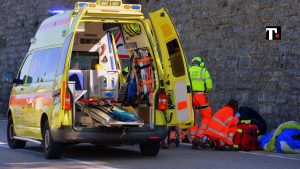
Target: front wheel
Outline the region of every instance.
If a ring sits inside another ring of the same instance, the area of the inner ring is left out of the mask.
[[[9,119],[7,125],[7,140],[8,144],[11,149],[15,149],[24,148],[26,144],[26,141],[17,140],[13,138],[15,135],[15,133],[13,121],[12,117],[9,117]]]
[[[140,149],[142,154],[148,156],[155,156],[159,153],[160,147],[160,142],[158,141],[147,141],[149,142],[144,142],[139,144]]]
[[[61,157],[63,148],[62,143],[55,142],[52,138],[52,137],[51,133],[50,128],[47,120],[44,125],[43,132],[43,143],[42,141],[43,146],[43,150],[47,159],[59,159]]]

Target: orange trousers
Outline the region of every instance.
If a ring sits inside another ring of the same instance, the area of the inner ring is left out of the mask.
[[[192,137],[195,136],[199,138],[203,138],[204,136],[205,131],[207,128],[208,124],[210,121],[212,117],[212,109],[208,102],[207,102],[205,93],[201,92],[198,92],[193,94],[193,106],[195,111],[199,111],[199,115],[200,115],[202,119],[200,123],[195,117],[195,124],[194,126],[190,128],[190,134]]]

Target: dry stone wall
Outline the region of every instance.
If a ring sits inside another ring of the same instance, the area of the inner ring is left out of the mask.
[[[164,7],[168,9],[177,29],[189,62],[192,56],[200,54],[206,62],[206,66],[210,71],[214,84],[214,89],[212,93],[208,94],[209,100],[213,107],[214,111],[219,108],[231,98],[237,99],[241,105],[247,105],[259,111],[267,119],[268,124],[272,127],[289,120],[300,120],[300,11],[300,0],[294,0],[172,0],[133,0],[129,2],[141,2],[145,13]],[[48,9],[55,6],[73,7],[75,0],[12,0],[6,1],[2,0],[0,26],[0,103],[1,111],[3,115],[7,107],[7,101],[11,87],[11,83],[2,83],[2,73],[9,71],[16,72],[29,46],[29,40],[34,34],[40,22],[49,16]],[[279,41],[266,41],[265,26],[281,26],[283,38]]]

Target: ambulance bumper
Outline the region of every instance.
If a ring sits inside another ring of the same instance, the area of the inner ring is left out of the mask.
[[[95,128],[91,129],[83,128],[75,130],[72,126],[63,126],[60,128],[51,130],[52,137],[54,141],[64,143],[90,143],[102,145],[110,145],[131,144],[135,144],[140,143],[146,141],[155,140],[159,141],[163,139],[167,136],[167,128],[164,126],[155,126],[153,130],[148,125],[143,127],[130,127],[108,128],[105,127],[101,128]]]

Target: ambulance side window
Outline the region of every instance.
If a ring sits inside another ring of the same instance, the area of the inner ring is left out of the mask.
[[[56,72],[57,65],[59,58],[61,49],[59,48],[53,48],[48,50],[47,55],[43,60],[42,70],[41,71],[40,82],[42,82],[53,81],[55,77],[55,70]]]
[[[26,77],[28,77],[29,68],[32,58],[32,54],[28,55],[23,65],[21,71],[20,69],[19,80],[21,80],[24,84],[26,81]]]
[[[47,58],[48,56],[49,50],[41,50],[33,53],[33,58],[30,66],[29,73],[29,78],[27,79],[27,83],[32,83],[43,82],[42,75],[42,67],[46,65],[44,63],[43,65],[43,60]],[[50,66],[49,64],[48,66]]]
[[[55,71],[57,66],[56,66],[58,62],[60,50],[60,48],[53,48],[51,49],[47,49],[34,52],[32,61],[30,67],[29,73],[29,77],[27,81],[29,83],[35,83],[44,82],[53,81],[55,77]]]
[[[168,51],[170,58],[171,65],[172,69],[172,72],[175,77],[179,77],[185,75],[185,69],[183,59],[181,52],[181,50],[177,39],[174,39],[166,44],[167,46]]]

